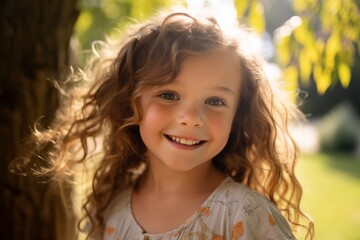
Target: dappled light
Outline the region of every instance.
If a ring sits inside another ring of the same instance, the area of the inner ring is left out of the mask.
[[[354,1],[345,1],[340,11],[340,1],[325,1],[321,2],[295,0],[293,7],[293,16],[281,23],[274,32],[268,32],[267,25],[274,25],[270,22],[266,22],[266,16],[273,15],[282,15],[278,12],[268,12],[261,2],[255,0],[233,1],[177,1],[176,5],[189,8],[193,12],[200,13],[204,11],[209,11],[215,14],[222,26],[232,26],[237,20],[254,28],[258,32],[258,37],[254,37],[254,41],[258,41],[257,51],[266,51],[271,47],[277,51],[270,51],[266,58],[271,62],[266,69],[268,76],[273,81],[285,81],[287,88],[293,95],[293,101],[299,101],[310,122],[294,124],[292,133],[302,152],[306,154],[299,164],[303,182],[305,182],[304,205],[315,218],[315,226],[320,226],[316,234],[316,239],[340,239],[343,232],[351,232],[350,227],[360,223],[359,219],[348,215],[345,211],[356,211],[360,210],[356,204],[359,194],[345,194],[344,199],[338,198],[333,199],[329,196],[331,187],[324,189],[320,185],[335,182],[341,182],[348,187],[346,191],[351,192],[359,178],[359,172],[358,155],[360,151],[358,115],[360,111],[359,103],[351,115],[342,113],[331,114],[327,112],[337,104],[325,105],[318,101],[317,95],[321,94],[325,100],[332,91],[343,92],[343,95],[353,96],[356,88],[359,94],[359,84],[353,81],[353,88],[350,84],[353,76],[359,78],[359,73],[351,70],[359,62],[359,58],[353,57],[358,55],[359,47],[356,42],[359,36],[359,7],[354,7]],[[92,41],[103,39],[106,35],[118,38],[127,26],[142,21],[153,14],[157,9],[174,5],[168,1],[147,1],[147,4],[140,4],[141,1],[82,1],[83,8],[75,29],[84,50],[88,49]],[[336,211],[330,216],[323,216],[324,211],[320,205],[327,201],[328,209],[341,204],[347,198],[349,208],[342,213]],[[350,153],[334,147],[338,143],[345,143],[354,147]],[[333,224],[336,219],[340,229],[325,227]],[[339,101],[346,98],[342,96],[337,99],[336,95],[330,95],[332,100]],[[270,41],[261,42],[261,38],[266,35],[270,36]],[[349,90],[332,89],[336,84]],[[299,88],[305,89],[307,97],[299,93]],[[360,237],[354,232],[348,238]],[[343,153],[334,155],[335,150]],[[330,153],[317,153],[325,150]],[[346,179],[355,179],[351,183]],[[360,102],[358,99],[349,102]],[[328,145],[331,140],[333,145]]]
[[[176,2],[176,5],[189,8],[192,12],[200,13],[204,11],[213,12],[222,26],[233,26],[238,19],[241,24],[249,25],[256,30],[257,35],[253,40],[259,42],[255,50],[261,53],[269,62],[266,71],[269,78],[273,81],[278,81],[283,83],[291,93],[294,101],[298,101],[310,121],[306,123],[295,123],[291,131],[302,152],[307,155],[299,163],[302,179],[305,183],[304,196],[306,208],[310,213],[314,212],[315,222],[315,230],[318,223],[319,229],[316,233],[316,239],[340,239],[343,231],[348,231],[346,226],[352,226],[360,224],[360,220],[340,213],[329,218],[321,215],[323,211],[319,204],[331,197],[321,193],[317,175],[325,174],[323,179],[336,178],[348,185],[349,191],[353,187],[353,183],[347,183],[344,176],[356,173],[359,166],[356,162],[359,155],[353,155],[352,160],[345,160],[347,164],[355,164],[351,174],[347,168],[340,174],[329,172],[319,172],[320,168],[332,163],[339,164],[335,168],[341,169],[341,163],[348,153],[334,157],[332,153],[326,154],[319,154],[324,148],[324,139],[330,140],[329,135],[323,136],[324,131],[328,133],[336,120],[322,120],[328,110],[335,106],[334,102],[326,107],[321,103],[328,100],[318,101],[318,94],[323,95],[326,100],[330,94],[331,99],[335,100],[331,88],[335,85],[342,86],[336,88],[336,92],[344,92],[339,100],[346,99],[345,95],[354,99],[354,92],[360,91],[359,84],[354,83],[352,88],[350,82],[354,75],[360,77],[359,73],[351,70],[360,60],[354,56],[358,55],[359,47],[356,42],[357,37],[360,33],[359,7],[354,7],[354,1],[346,1],[342,9],[338,10],[340,1],[294,1],[292,16],[280,23],[274,31],[269,31],[268,26],[274,26],[273,22],[267,22],[266,19],[272,19],[271,15],[281,15],[281,5],[286,6],[287,2],[280,0],[267,2],[264,6],[260,1],[255,0],[233,1],[193,1],[189,0]],[[122,30],[127,26],[145,19],[160,7],[166,7],[172,5],[166,1],[148,1],[147,5],[141,6],[135,1],[124,6],[124,1],[117,1],[105,1],[98,8],[85,4],[77,25],[77,33],[84,47],[89,46],[89,42],[107,35],[113,36],[114,29],[117,34],[121,34]],[[352,153],[360,152],[359,133],[359,126],[356,119],[360,111],[359,103],[351,119],[344,122],[352,122],[353,129],[351,138],[355,147]],[[323,229],[330,224],[329,220],[337,217],[342,220],[337,222],[341,230],[335,228],[327,228],[328,234]],[[349,207],[360,210],[355,204],[356,194],[351,199],[347,195]],[[279,11],[267,12],[270,2],[279,6]],[[334,135],[330,138],[336,141],[348,141],[349,135],[343,135],[340,140]],[[340,203],[328,200],[328,208],[336,206]],[[89,35],[100,30],[93,29],[100,23],[101,34]],[[360,236],[353,232],[349,237],[355,238]],[[350,100],[352,104],[358,100]],[[316,195],[319,200],[312,199]],[[337,237],[329,238],[332,234]],[[337,14],[342,15],[336,19]]]
[[[0,185],[2,212],[0,222],[5,224],[0,231],[0,239],[56,239],[63,239],[75,234],[78,240],[86,239],[85,234],[75,230],[76,218],[84,214],[82,207],[91,188],[93,176],[104,151],[101,144],[81,142],[96,153],[84,166],[74,164],[69,171],[68,177],[75,185],[56,183],[66,190],[60,193],[53,190],[51,197],[47,194],[53,176],[24,178],[9,172],[13,160],[21,158],[28,151],[25,147],[30,133],[37,134],[37,128],[55,136],[69,127],[64,125],[52,133],[52,121],[58,115],[74,113],[59,110],[59,106],[64,106],[75,99],[67,99],[72,88],[90,83],[93,76],[86,76],[87,61],[101,61],[103,55],[115,56],[113,48],[105,49],[107,42],[117,42],[135,25],[144,22],[161,10],[175,7],[184,8],[195,14],[211,13],[217,20],[221,28],[230,30],[240,25],[248,29],[251,44],[243,51],[255,52],[267,60],[263,71],[270,83],[284,87],[291,98],[286,103],[295,103],[307,118],[291,123],[290,134],[300,149],[300,155],[296,171],[303,188],[303,210],[315,220],[315,239],[360,239],[360,120],[360,2],[356,0],[168,0],[102,0],[44,1],[0,0],[1,30],[2,53],[0,57],[0,122],[2,161]],[[43,154],[50,149],[58,148],[56,140],[45,144],[39,138],[37,144],[41,143],[41,149],[34,153],[34,160],[28,168],[33,171],[39,167],[40,172],[53,163],[47,160],[55,156]],[[143,165],[133,171],[135,175],[144,172]],[[78,73],[78,77],[70,80],[69,73]],[[73,156],[81,159],[82,152]],[[77,150],[71,146],[69,152]]]

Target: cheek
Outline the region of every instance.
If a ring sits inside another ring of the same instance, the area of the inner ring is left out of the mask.
[[[226,114],[217,113],[213,113],[207,118],[211,121],[207,123],[211,126],[213,132],[218,136],[222,138],[226,138],[227,139],[230,133],[232,125],[233,119],[233,114],[228,113]]]
[[[141,128],[142,127],[146,127],[155,128],[160,125],[168,118],[165,117],[169,117],[170,113],[169,111],[155,104],[149,104],[143,108],[143,112],[142,119],[140,123]]]

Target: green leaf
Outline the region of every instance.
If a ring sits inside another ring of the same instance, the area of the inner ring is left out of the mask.
[[[314,41],[313,41],[308,44],[309,45],[304,46],[304,48],[300,51],[304,52],[311,63],[316,64],[318,61],[320,57],[320,55],[316,48],[316,45]]]
[[[143,20],[150,15],[155,10],[154,7],[154,0],[132,0],[132,7],[130,15],[134,18],[138,20]]]
[[[328,40],[326,43],[325,50],[325,64],[326,68],[333,69],[335,65],[335,58],[338,53],[341,49],[341,43],[339,38],[338,35],[333,34]]]
[[[258,1],[256,1],[254,0],[251,5],[250,7],[249,20],[249,24],[260,33],[264,32],[265,28],[264,10],[262,4]]]
[[[296,13],[304,12],[309,13],[313,13],[314,11],[314,6],[319,5],[319,0],[294,0],[293,3],[293,7]]]
[[[243,17],[243,16],[248,8],[249,2],[249,0],[237,0],[235,1],[235,5],[237,13],[237,14],[239,17]]]
[[[299,53],[292,47],[290,51],[292,56],[297,56],[298,58],[300,79],[304,82],[309,74],[309,64],[305,59],[310,60],[310,68],[313,72],[318,92],[322,95],[335,81],[340,81],[341,85],[345,88],[349,86],[351,79],[351,66],[358,60],[355,56],[360,53],[360,44],[359,40],[360,34],[360,9],[359,0],[297,0],[293,0],[293,7],[295,14],[299,16],[302,21],[301,25],[293,29],[294,41],[300,46]],[[288,55],[280,56],[286,52],[282,47],[277,47],[279,58],[281,64],[287,59]],[[293,46],[293,41],[290,39],[290,45]]]
[[[309,84],[310,82],[310,77],[312,68],[310,59],[307,56],[305,52],[301,51],[299,54],[299,58],[298,59],[299,63],[300,77],[302,82],[306,84]]]
[[[85,10],[84,11],[83,10],[77,20],[75,27],[77,33],[83,33],[87,31],[91,26],[93,22],[93,17],[91,13],[89,11]]]
[[[326,71],[323,70],[320,64],[318,64],[314,66],[314,79],[316,83],[317,91],[321,95],[325,93],[328,88],[330,87],[331,83],[330,73]]]
[[[322,55],[324,51],[325,45],[324,41],[321,39],[317,39],[315,43],[315,49],[317,53],[318,56],[321,56]],[[322,59],[318,59],[319,62]]]
[[[284,71],[284,78],[286,82],[286,87],[289,92],[291,95],[292,100],[295,102],[296,100],[296,94],[298,87],[298,70],[296,66],[294,65],[289,65]]]
[[[290,38],[289,34],[278,39],[276,44],[278,55],[278,60],[280,64],[280,65],[285,66],[289,63],[291,58],[290,45]]]
[[[307,8],[307,6],[306,1],[302,0],[294,0],[293,3],[294,10],[297,12],[301,12]]]
[[[307,45],[311,45],[314,41],[313,33],[311,27],[310,29],[310,24],[311,24],[308,19],[301,19],[301,23],[294,31],[294,36],[297,42],[298,42],[306,46]]]
[[[115,19],[119,18],[119,17],[121,13],[119,6],[119,5],[115,4],[117,3],[111,0],[102,0],[102,8],[108,19]]]
[[[339,78],[341,83],[344,88],[347,88],[349,86],[351,78],[351,71],[349,65],[348,65],[344,63],[340,63],[338,69]]]

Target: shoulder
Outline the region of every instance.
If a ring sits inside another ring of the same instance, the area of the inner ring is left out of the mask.
[[[109,204],[105,212],[105,219],[108,219],[120,212],[126,210],[128,204],[130,204],[131,194],[131,189],[129,188],[122,191],[115,194],[115,195]]]
[[[234,181],[231,177],[227,177],[221,184],[218,188],[214,194],[212,198],[212,202],[222,201],[227,202],[231,201],[232,202],[236,203],[236,205],[242,205],[244,200],[249,197],[252,197],[252,195],[256,195],[256,193],[248,187],[238,182]]]
[[[116,222],[120,215],[124,214],[126,210],[127,199],[129,198],[130,190],[126,189],[126,190],[116,193],[115,195],[106,208],[102,214],[103,218],[104,217],[106,232],[109,227],[114,228],[112,226],[116,224]],[[89,219],[85,224],[84,228],[84,232],[89,233],[91,232],[92,225]],[[96,234],[91,236],[91,239],[102,239],[102,237],[100,233],[96,233]],[[95,218],[96,213],[96,209],[93,209],[91,212],[92,217]]]
[[[119,192],[114,196],[104,212],[104,214],[103,215],[106,227],[110,227],[109,226],[113,227],[117,226],[120,222],[124,220],[128,220],[129,217],[131,193],[131,189],[126,189],[120,192]]]
[[[287,221],[275,205],[261,194],[240,183],[239,183],[229,178],[219,187],[219,190],[212,200],[212,205],[214,204],[221,205],[221,208],[226,208],[227,217],[229,217],[232,225],[232,236],[236,235],[243,236],[247,239],[295,239],[293,235],[290,227]]]
[[[113,198],[106,210],[104,215],[105,227],[105,234],[102,238],[106,240],[115,239],[127,239],[126,236],[137,236],[141,235],[141,229],[139,229],[136,223],[134,218],[132,217],[131,208],[131,192],[132,188],[128,188],[116,194]]]

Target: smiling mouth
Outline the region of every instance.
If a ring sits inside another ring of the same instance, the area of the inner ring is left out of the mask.
[[[189,146],[196,146],[201,144],[205,142],[206,141],[199,140],[195,140],[189,139],[178,137],[167,135],[165,135],[167,139],[168,139],[173,142],[184,145]]]

